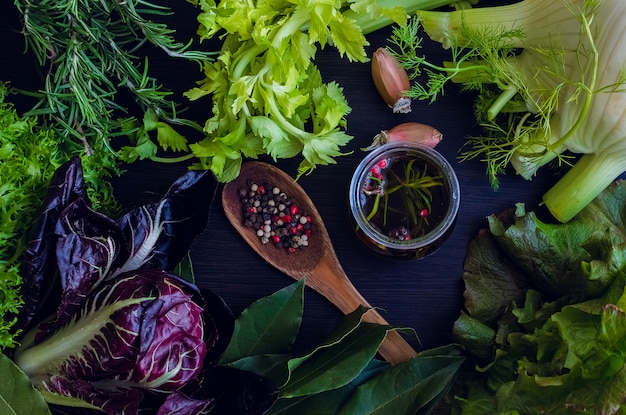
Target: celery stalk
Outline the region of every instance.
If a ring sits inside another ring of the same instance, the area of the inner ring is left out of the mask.
[[[441,7],[451,5],[455,3],[467,3],[457,0],[379,0],[376,4],[382,7],[400,7],[404,8],[407,14],[411,15],[415,13],[419,10],[432,10]],[[366,14],[357,13],[352,10],[347,10],[344,14],[345,16],[355,20],[357,24],[361,29],[364,34],[368,34],[388,26],[395,23],[391,18],[384,16],[374,19],[369,18]]]

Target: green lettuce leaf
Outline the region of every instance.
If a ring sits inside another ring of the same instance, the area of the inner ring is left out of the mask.
[[[476,366],[463,371],[452,394],[462,414],[617,414],[626,413],[626,236],[626,182],[616,181],[574,218],[566,224],[546,223],[533,212],[527,212],[522,204],[499,215],[489,216],[489,229],[481,230],[469,246],[465,266],[465,307],[455,325],[453,332],[455,339],[466,346]]]

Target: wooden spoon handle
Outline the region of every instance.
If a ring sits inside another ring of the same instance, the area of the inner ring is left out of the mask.
[[[306,278],[306,284],[329,300],[345,314],[349,314],[362,305],[371,308],[363,317],[363,321],[384,325],[390,325],[376,309],[372,308],[365,298],[361,295],[348,278],[338,263],[325,255]],[[417,352],[412,347],[402,336],[399,332],[390,329],[378,351],[384,359],[393,365],[409,360],[416,356]]]

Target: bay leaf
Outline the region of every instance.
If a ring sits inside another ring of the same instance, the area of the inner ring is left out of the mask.
[[[302,356],[294,358],[289,361],[289,365],[291,370],[295,369],[300,364],[304,362],[316,352],[321,349],[330,347],[340,342],[361,324],[363,316],[370,308],[363,306],[358,306],[353,312],[349,313],[342,318],[339,323],[328,337],[323,342],[306,354]]]
[[[389,363],[374,358],[363,371],[351,382],[347,385],[339,388],[316,394],[291,398],[279,398],[265,415],[290,415],[294,414],[303,415],[335,415],[343,403],[354,391],[360,384],[385,370],[389,367]]]
[[[389,328],[385,325],[361,322],[345,336],[341,336],[339,341],[327,346],[317,348],[303,360],[297,358],[297,364],[290,364],[291,376],[288,383],[280,388],[280,397],[295,397],[319,393],[345,386],[355,379],[367,366],[369,362],[373,359]]]
[[[449,345],[438,349],[429,350],[408,361],[393,366],[381,374],[360,385],[341,408],[337,415],[351,415],[355,414],[364,415],[405,415],[426,414],[435,406],[443,395],[449,388],[465,358],[460,354],[461,348]]]
[[[15,365],[11,359],[4,355],[0,355],[0,372],[2,375],[0,378],[0,414],[7,415],[50,415],[51,413],[41,394],[35,389],[27,375]]]
[[[275,385],[281,385],[287,382],[290,376],[288,366],[288,362],[291,357],[291,354],[268,354],[264,355],[260,355],[244,357],[234,362],[228,364],[228,366],[243,370],[250,371],[268,378],[273,381]]]
[[[298,333],[302,319],[304,302],[304,280],[302,279],[270,295],[257,300],[242,312],[235,322],[235,328],[231,341],[219,363],[226,364],[240,359],[244,357],[268,354],[278,354],[289,353]]]

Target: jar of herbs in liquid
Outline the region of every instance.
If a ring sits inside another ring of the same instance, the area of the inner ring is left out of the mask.
[[[434,252],[445,240],[454,226],[460,202],[460,189],[457,177],[447,160],[438,151],[423,145],[412,143],[396,143],[384,145],[369,153],[358,166],[351,180],[349,195],[350,215],[357,235],[361,241],[375,252],[386,257],[409,260],[422,258]]]

